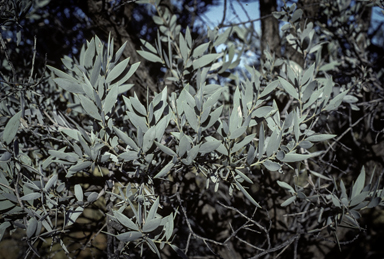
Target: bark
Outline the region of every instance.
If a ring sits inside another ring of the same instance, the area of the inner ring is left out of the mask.
[[[124,5],[123,11],[118,14],[114,14],[112,15],[106,10],[105,1],[101,1],[87,0],[88,7],[87,5],[86,15],[91,19],[94,24],[96,32],[101,36],[105,36],[102,38],[107,38],[109,33],[111,33],[111,37],[113,37],[115,41],[115,49],[118,49],[124,42],[128,42],[123,53],[123,57],[130,57],[130,64],[138,62],[142,62],[139,68],[129,81],[135,84],[134,89],[138,95],[145,95],[145,90],[148,88],[153,91],[158,91],[156,84],[150,74],[149,69],[144,66],[145,60],[139,56],[136,50],[140,49],[139,41],[135,41],[134,36],[129,34],[129,28],[123,20],[129,21],[132,17],[132,10],[134,7],[134,3]]]
[[[261,45],[262,59],[264,59],[264,51],[269,45],[270,50],[278,56],[282,55],[281,54],[281,49],[279,33],[279,23],[277,19],[272,16],[267,17],[261,20],[261,32],[262,30]],[[277,10],[277,0],[260,0],[260,17],[263,17],[269,15],[273,12]]]

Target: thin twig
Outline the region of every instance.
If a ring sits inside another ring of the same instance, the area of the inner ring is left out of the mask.
[[[270,14],[268,15],[266,15],[259,18],[250,20],[243,22],[228,24],[226,25],[224,24],[217,28],[221,28],[235,26],[242,25],[253,22],[265,19],[274,15]]]
[[[185,209],[182,205],[181,198],[180,199],[180,195],[177,191],[176,196],[180,205],[182,209],[183,215],[185,219],[190,232],[194,237],[200,239],[204,242],[208,242],[221,246],[226,246],[226,244],[219,242],[218,242],[214,240],[203,237],[195,233],[192,228],[190,224],[189,220],[187,216],[187,213]]]
[[[370,114],[366,114],[358,120],[346,130],[328,147],[321,157],[321,160],[325,155],[335,144],[336,143],[345,135],[355,126],[368,115]]]

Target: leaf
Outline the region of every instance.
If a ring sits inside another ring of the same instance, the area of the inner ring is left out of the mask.
[[[133,149],[136,151],[139,151],[139,149],[134,141],[125,133],[119,129],[114,126],[113,125],[113,129],[117,136],[121,139]]]
[[[267,95],[273,91],[279,84],[279,81],[277,80],[270,82],[264,89],[259,96],[259,98],[261,98]]]
[[[276,171],[280,170],[281,167],[280,164],[277,163],[269,160],[265,160],[263,163],[264,166],[270,171]]]
[[[109,72],[107,75],[105,83],[107,84],[111,82],[120,76],[125,69],[127,68],[130,58],[129,57],[122,61],[118,64],[110,71],[107,72]]]
[[[179,35],[179,42],[180,50],[182,57],[184,61],[185,62],[186,62],[188,58],[188,54],[189,50],[187,46],[187,44],[181,32]]]
[[[21,122],[20,121],[22,113],[22,111],[19,111],[19,112],[12,116],[12,117],[7,123],[7,125],[6,125],[2,135],[3,140],[5,141],[7,145],[11,143],[16,135]]]
[[[235,168],[236,173],[242,178],[249,183],[253,184],[253,181],[242,172],[240,170],[236,169]]]
[[[174,164],[172,161],[170,162],[164,167],[162,169],[154,178],[160,178],[166,175],[171,169],[174,165]]]
[[[51,150],[50,150],[47,152],[51,155],[60,159],[66,160],[70,162],[77,162],[79,158],[79,157],[76,153],[70,152],[71,153],[66,153],[61,151]]]
[[[158,62],[163,63],[163,60],[161,58],[154,54],[146,51],[142,51],[138,50],[137,53],[144,58],[149,61],[154,62]]]
[[[297,196],[293,196],[289,198],[280,205],[283,207],[285,207],[289,205],[296,200]]]
[[[321,155],[323,152],[324,151],[320,151],[316,152],[308,154],[303,154],[289,153],[285,155],[284,159],[280,160],[283,162],[287,162],[285,163],[292,162],[296,162],[301,161],[314,157]]]
[[[127,114],[129,118],[132,123],[136,128],[137,129],[139,128],[143,131],[141,132],[145,132],[149,129],[148,128],[146,124],[145,118],[139,116],[132,112],[127,111]]]
[[[345,97],[344,95],[343,102],[350,103],[354,103],[358,102],[358,98],[354,96],[350,95],[346,95]]]
[[[294,136],[295,134],[296,143],[298,143],[300,138],[301,133],[300,135],[299,120],[299,114],[296,110],[293,114],[294,126]]]
[[[252,145],[251,144],[247,154],[247,164],[250,165],[252,164],[254,159],[256,155],[254,146]]]
[[[153,15],[152,18],[154,22],[158,25],[163,25],[164,21],[163,18],[155,15]]]
[[[92,163],[91,161],[83,161],[85,162],[80,161],[75,165],[72,166],[67,170],[71,171],[76,172],[80,171],[89,167]]]
[[[167,154],[171,156],[176,156],[177,158],[177,154],[171,149],[157,142],[155,142],[155,143],[160,150]]]
[[[145,240],[148,245],[153,252],[157,254],[158,258],[161,259],[161,256],[159,251],[154,242],[149,238],[145,238]]]
[[[52,186],[56,185],[58,178],[58,174],[56,173],[54,173],[52,177],[49,179],[44,188],[45,188],[45,191],[49,192],[49,191]]]
[[[20,196],[20,200],[31,201],[36,199],[41,198],[41,194],[39,193],[30,193],[28,194],[21,197]]]
[[[0,160],[2,162],[6,162],[11,161],[9,160],[13,157],[12,153],[5,151],[7,152],[5,152],[1,155]]]
[[[120,212],[118,211],[114,211],[113,213],[116,218],[121,224],[130,229],[137,230],[138,230],[138,226],[130,219],[126,216]]]
[[[160,224],[162,219],[160,218],[156,218],[149,220],[147,218],[147,220],[144,225],[142,229],[143,232],[146,233],[151,232],[157,228]]]
[[[35,233],[37,228],[38,223],[36,219],[36,217],[35,219],[34,217],[30,219],[28,223],[27,232],[26,230],[27,237],[28,239],[32,237]]]
[[[137,110],[141,115],[146,116],[147,114],[146,108],[141,103],[137,98],[136,94],[135,92],[135,97],[131,97],[130,100],[133,107],[133,108]]]
[[[159,205],[159,197],[157,197],[157,198],[154,203],[153,203],[149,212],[148,213],[147,220],[149,220],[154,219],[158,209]]]
[[[130,161],[134,160],[138,158],[138,154],[137,151],[127,151],[123,153],[118,156],[119,157],[125,161]]]
[[[324,108],[326,110],[324,111],[329,111],[337,109],[340,105],[343,100],[344,96],[346,96],[346,94],[350,91],[345,91],[339,94],[330,101],[328,105]]]
[[[189,27],[187,26],[185,35],[185,39],[190,49],[192,46],[192,39]]]
[[[231,154],[238,151],[238,150],[242,148],[250,142],[252,141],[256,134],[252,134],[247,136],[240,142],[235,144],[231,150]]]
[[[310,173],[317,177],[327,180],[331,181],[332,179],[321,174],[313,171],[311,170],[309,170]]]
[[[299,145],[300,147],[306,149],[308,149],[312,147],[313,145],[313,143],[306,140],[302,141],[299,143]]]
[[[294,189],[293,190],[293,186],[292,188],[288,183],[280,181],[277,180],[277,184],[281,187],[287,190],[291,193],[294,194],[296,193]]]
[[[237,182],[235,182],[237,186],[243,193],[249,201],[257,207],[260,208],[262,208],[253,198],[244,188],[240,183],[236,181]]]
[[[331,195],[332,202],[335,206],[340,208],[341,206],[339,199],[337,197],[336,198],[334,194]]]
[[[75,81],[70,81],[67,79],[60,78],[56,78],[54,79],[53,79],[60,87],[69,92],[73,93],[84,94],[84,92],[83,88],[81,84]]]
[[[276,152],[280,145],[281,137],[281,132],[276,128],[269,139],[267,146],[266,153],[269,158],[272,154]]]
[[[203,44],[202,44],[197,47],[193,50],[193,55],[192,53],[193,58],[198,58],[200,56],[208,49],[210,42],[208,42]]]
[[[82,188],[80,184],[76,184],[74,188],[76,199],[79,201],[83,201],[83,192]]]
[[[184,112],[189,123],[193,129],[197,132],[198,128],[198,124],[197,117],[194,111],[187,103],[183,101],[183,106]]]
[[[214,141],[209,141],[204,143],[200,146],[199,151],[199,152],[203,154],[211,152],[215,150],[219,147],[221,143],[218,141],[212,142]]]
[[[217,59],[221,54],[208,54],[199,58],[193,62],[193,69],[196,70],[207,65]]]
[[[4,235],[6,229],[10,226],[11,226],[11,223],[7,221],[6,221],[0,224],[0,241],[1,241]]]
[[[259,135],[258,152],[258,159],[260,160],[264,153],[264,141],[265,139],[264,126],[262,123],[259,131]]]
[[[96,192],[91,192],[91,194],[89,194],[87,198],[87,202],[92,203],[97,200],[98,196],[98,193]]]
[[[117,100],[119,90],[117,85],[114,85],[109,91],[105,99],[103,104],[103,108],[104,114],[107,114],[112,108],[115,104]]]
[[[298,94],[296,90],[293,85],[283,78],[281,77],[279,77],[279,81],[280,83],[288,94],[293,97],[293,98],[298,99]]]
[[[137,240],[143,236],[144,235],[140,232],[136,231],[129,231],[124,233],[123,233],[116,236],[117,239],[124,242],[129,242]]]
[[[359,194],[360,194],[364,187],[365,181],[365,170],[364,166],[363,166],[359,175],[356,181],[353,186],[352,191],[351,199],[352,199]]]
[[[358,194],[352,198],[349,205],[350,207],[355,206],[363,202],[368,195],[370,193],[367,191],[365,192],[361,192],[363,193]]]
[[[80,207],[78,207],[74,210],[69,211],[66,218],[67,219],[67,223],[66,226],[69,226],[76,222],[77,218],[81,215],[84,209],[85,208],[83,208],[79,206]]]
[[[335,137],[338,135],[330,134],[320,134],[316,135],[311,135],[311,136],[306,138],[307,141],[317,142],[324,141]]]
[[[220,46],[218,45],[223,44],[226,40],[227,42],[227,40],[232,29],[231,28],[227,28],[224,32],[219,35],[219,36],[215,41],[213,45],[214,46]]]
[[[152,146],[156,136],[156,128],[154,127],[150,127],[144,135],[143,142],[143,152],[147,152]]]
[[[211,113],[209,117],[209,122],[207,126],[203,128],[203,130],[207,129],[214,125],[218,120],[223,110],[224,105],[221,106]]]
[[[140,65],[140,62],[135,62],[137,63],[132,64],[129,70],[125,76],[121,79],[118,82],[119,86],[122,83],[126,82],[127,80],[131,78],[131,77],[136,71]],[[128,84],[131,85],[133,86],[133,84]]]
[[[83,107],[87,114],[100,121],[102,120],[98,109],[94,102],[90,100],[84,96],[83,95],[79,95],[80,102],[82,106]]]
[[[224,87],[220,87],[206,100],[203,106],[204,111],[205,110],[209,107],[213,106],[213,105],[217,104],[218,101],[220,97],[222,92],[224,91]]]
[[[164,116],[156,125],[156,139],[159,141],[161,141],[163,137],[165,131],[167,127],[169,122],[170,116]]]
[[[304,73],[303,77],[301,79],[301,85],[303,85],[307,83],[307,82],[313,78],[314,71],[315,67],[315,63],[313,63]]]

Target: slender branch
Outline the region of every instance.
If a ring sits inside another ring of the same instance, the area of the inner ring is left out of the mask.
[[[200,239],[204,242],[208,242],[221,246],[226,246],[226,244],[219,242],[218,242],[214,240],[203,237],[195,233],[192,228],[190,224],[189,220],[187,216],[187,213],[185,209],[182,205],[182,203],[179,192],[178,193],[177,191],[176,196],[180,205],[182,209],[183,215],[185,219],[190,232],[194,237]],[[210,249],[209,245],[208,248]]]
[[[370,114],[368,113],[366,114],[358,120],[346,130],[328,147],[321,157],[321,160],[329,150],[345,135],[355,126],[362,120],[367,116]]]
[[[266,15],[259,18],[250,20],[243,22],[228,24],[223,24],[218,27],[219,28],[229,27],[234,26],[243,25],[249,23],[253,23],[253,22],[262,20],[273,16],[272,14],[268,14],[270,15]]]

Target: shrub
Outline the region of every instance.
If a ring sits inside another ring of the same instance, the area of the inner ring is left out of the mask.
[[[322,53],[325,39],[319,36],[311,22],[300,25],[302,12],[294,4],[273,15],[287,23],[281,28],[286,43],[302,54],[304,66],[266,50],[260,69],[241,64],[239,42],[233,37],[234,33],[246,43],[247,31],[235,26],[222,31],[208,29],[207,40],[202,42],[192,38],[190,30],[177,24],[177,17],[156,3],[152,4],[159,14],[152,18],[159,28],[154,43],[141,40],[142,48],[137,52],[146,60],[157,63],[170,75],[161,91],[154,93],[147,89],[143,97],[128,94],[133,85],[128,80],[143,65],[130,62],[130,57],[120,61],[125,44],[115,51],[112,37],[105,43],[95,36],[83,46],[78,58],[66,56],[62,58],[65,71],[49,66],[42,77],[35,77],[32,66],[29,79],[18,79],[10,58],[7,58],[10,74],[2,74],[1,91],[0,206],[1,214],[0,237],[17,229],[24,230],[25,256],[46,254],[49,249],[42,243],[59,244],[67,256],[74,256],[91,246],[106,251],[109,257],[148,255],[151,251],[161,257],[161,249],[166,256],[170,253],[169,247],[184,259],[193,247],[197,252],[219,254],[231,243],[239,242],[247,248],[239,247],[238,251],[253,258],[284,250],[301,237],[306,238],[331,235],[339,245],[338,234],[342,227],[363,231],[358,221],[363,210],[383,205],[384,192],[379,186],[380,180],[372,176],[367,182],[364,166],[355,182],[349,185],[322,166],[321,160],[341,137],[325,127],[325,120],[332,120],[346,109],[359,110],[359,95],[366,84],[363,77],[356,77],[347,84],[336,84],[332,75],[339,64],[336,57],[325,59]],[[97,235],[107,237],[106,247],[91,245]],[[217,54],[216,47],[224,43],[227,48]],[[215,228],[202,229],[205,224],[215,224]],[[81,229],[83,236],[70,235]],[[222,233],[219,238],[212,231]],[[81,246],[72,246],[78,240]]]

